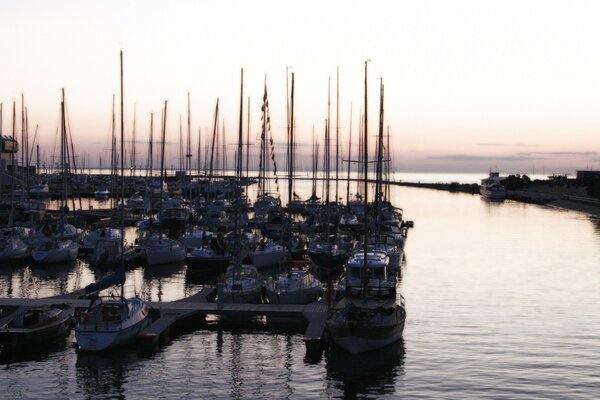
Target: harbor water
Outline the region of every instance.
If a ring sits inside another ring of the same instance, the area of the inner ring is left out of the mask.
[[[152,398],[195,399],[209,398],[258,399],[364,398],[441,399],[597,399],[600,385],[600,222],[584,214],[509,201],[489,202],[476,195],[396,186],[392,188],[392,202],[404,209],[405,218],[415,221],[415,228],[410,230],[402,269],[401,292],[406,299],[407,317],[403,341],[382,350],[355,356],[336,348],[327,349],[321,358],[306,357],[302,326],[271,330],[260,324],[222,327],[216,324],[182,333],[153,355],[141,355],[134,346],[99,355],[78,353],[69,341],[32,355],[16,355],[0,361],[1,399],[148,399]],[[107,271],[93,270],[83,261],[64,266],[0,267],[0,297],[41,297],[70,292],[95,280]],[[140,267],[127,271],[127,294],[139,293],[146,299],[168,301],[194,294],[203,286],[188,275],[185,265]]]

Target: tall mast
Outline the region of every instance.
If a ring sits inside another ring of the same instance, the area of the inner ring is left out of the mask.
[[[121,253],[121,265],[123,265],[124,259],[123,255],[124,253],[124,182],[124,156],[125,152],[124,143],[124,101],[123,78],[123,52],[121,49],[120,54],[120,137],[121,147],[120,183],[121,187],[120,194],[120,203],[121,207],[120,218],[121,242],[120,241]],[[121,297],[123,297],[123,285],[121,285]]]
[[[241,253],[240,249],[241,245],[241,234],[239,231],[240,226],[239,215],[241,206],[240,202],[241,198],[241,178],[242,174],[243,146],[243,67],[240,73],[240,101],[239,118],[238,141],[236,162],[235,183],[236,196],[235,197],[235,205],[234,226],[236,234],[235,263],[236,269],[239,269],[241,262]]]
[[[250,154],[249,150],[250,142],[250,96],[248,96],[247,115],[247,125],[246,146],[246,196],[247,194],[249,182],[248,175],[249,177],[249,164]]]
[[[25,154],[26,150],[25,141],[25,122],[24,101],[24,95],[22,92],[22,97],[21,118],[21,162],[22,170],[24,173],[25,161]]]
[[[364,271],[368,266],[367,260],[368,240],[368,229],[369,225],[368,210],[368,97],[367,75],[368,59],[365,63],[364,90],[364,103],[365,107],[364,114],[363,142],[364,172],[364,194],[363,198],[364,204],[364,239],[363,248],[364,254]]]
[[[134,176],[135,175],[136,163],[136,150],[135,146],[136,140],[136,104],[134,104],[134,111],[133,124],[131,152],[131,165],[130,176]]]
[[[62,90],[61,113],[61,149],[60,156],[61,154],[62,176],[62,190],[63,192],[61,198],[61,215],[64,219],[65,208],[66,204],[67,189],[66,174],[67,176],[66,165],[66,135],[65,112],[65,98],[64,87]]]
[[[382,184],[383,176],[383,124],[384,110],[383,106],[384,90],[382,79],[380,79],[380,101],[379,120],[378,143],[377,153],[376,170],[375,195],[375,220],[376,224],[379,224],[379,218],[381,203],[383,192]]]
[[[339,200],[338,188],[339,176],[339,153],[340,139],[339,116],[339,67],[337,67],[336,74],[336,180],[335,189],[336,205]]]
[[[184,168],[183,163],[183,143],[182,122],[182,117],[180,113],[179,124],[179,169],[181,172]]]
[[[349,211],[350,197],[350,184],[351,158],[352,136],[352,104],[351,102],[350,115],[349,134],[348,157],[347,180],[347,185],[346,189],[347,193],[346,198],[346,204]]]
[[[288,251],[291,255],[292,227],[291,204],[293,196],[293,182],[294,160],[294,82],[295,76],[292,71],[292,78],[290,98],[290,108],[289,125],[288,152],[288,226],[287,231]]]
[[[153,111],[150,116],[151,117],[150,122],[150,128],[148,156],[148,163],[149,173],[150,179],[153,175]]]
[[[192,158],[191,149],[191,121],[190,98],[190,92],[188,92],[187,101],[188,99],[187,118],[187,137],[186,160],[186,170],[188,174],[191,174],[191,156]]]
[[[215,142],[217,134],[217,127],[219,115],[219,98],[217,98],[217,100],[215,110],[214,122],[212,139],[211,152],[210,158],[209,173],[209,183],[212,182],[213,173]]]

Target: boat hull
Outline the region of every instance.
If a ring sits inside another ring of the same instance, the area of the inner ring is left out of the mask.
[[[81,350],[93,352],[102,351],[121,346],[127,343],[133,339],[145,328],[149,325],[150,321],[148,314],[148,309],[141,299],[128,300],[133,303],[133,314],[129,319],[121,323],[85,322],[81,322],[76,326],[75,335],[78,345]]]
[[[34,250],[30,253],[32,257],[35,262],[45,264],[66,262],[73,261],[77,258],[79,246],[75,243],[73,243],[66,247],[47,249],[49,250],[42,249]]]
[[[353,319],[346,315],[340,318],[339,314],[329,318],[326,323],[329,334],[335,344],[345,350],[352,354],[358,354],[378,349],[389,345],[401,339],[402,337],[406,315],[404,308],[400,307],[395,307],[393,312],[383,318],[376,321],[362,318]],[[364,309],[365,313],[370,313],[373,309]]]

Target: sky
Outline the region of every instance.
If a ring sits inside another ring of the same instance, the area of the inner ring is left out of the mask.
[[[151,111],[155,114],[154,137],[158,137],[162,107],[167,100],[167,166],[179,165],[179,121],[182,117],[184,137],[187,131],[187,96],[190,92],[193,157],[195,161],[199,131],[203,143],[211,133],[216,99],[220,102],[220,122],[224,127],[229,162],[232,166],[239,120],[240,68],[244,69],[244,118],[250,97],[250,127],[253,152],[258,149],[261,104],[266,80],[275,148],[282,152],[286,139],[286,69],[295,76],[295,121],[300,169],[310,169],[313,135],[323,144],[330,92],[331,132],[340,131],[340,152],[346,156],[349,134],[356,146],[364,105],[364,65],[368,59],[368,106],[370,146],[372,150],[378,129],[380,79],[384,86],[384,128],[390,132],[393,169],[399,172],[482,172],[497,168],[501,173],[573,173],[578,169],[600,169],[600,23],[600,2],[588,1],[321,1],[60,1],[0,0],[0,55],[0,101],[3,105],[2,133],[12,134],[12,101],[17,101],[17,132],[20,139],[21,95],[25,96],[31,141],[37,125],[42,159],[56,155],[56,133],[59,126],[61,88],[65,89],[69,121],[76,153],[91,166],[109,158],[113,94],[119,103],[119,50],[124,52],[125,135],[131,141],[135,109],[137,159],[145,165]],[[339,68],[339,126],[336,122],[336,72]],[[286,163],[278,154],[280,168]]]

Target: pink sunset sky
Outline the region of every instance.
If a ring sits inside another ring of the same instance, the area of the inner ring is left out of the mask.
[[[572,173],[577,169],[600,168],[600,26],[596,20],[600,12],[600,3],[593,1],[309,1],[297,2],[275,1],[3,1],[0,17],[3,59],[0,70],[0,101],[3,105],[2,134],[12,134],[12,102],[17,104],[17,135],[20,139],[21,94],[28,110],[30,141],[37,125],[41,155],[48,161],[54,152],[59,121],[60,89],[65,88],[71,129],[76,153],[94,167],[101,157],[108,161],[113,94],[119,95],[119,50],[124,52],[126,136],[131,140],[135,106],[137,163],[145,166],[151,112],[155,113],[155,139],[163,101],[168,100],[167,137],[167,165],[179,165],[179,116],[186,134],[187,92],[191,98],[192,146],[195,160],[199,129],[204,141],[211,128],[216,98],[220,99],[231,167],[238,127],[240,68],[244,68],[245,103],[251,98],[251,138],[258,143],[264,80],[266,75],[274,140],[279,147],[286,141],[286,68],[296,76],[295,122],[300,154],[311,154],[313,129],[321,143],[327,114],[328,82],[331,78],[331,127],[336,130],[336,71],[339,66],[339,121],[341,153],[346,154],[350,128],[356,144],[363,99],[364,60],[369,59],[369,129],[372,136],[377,132],[380,77],[385,85],[385,126],[390,128],[394,171],[487,172],[491,167],[505,173],[527,173],[543,169],[548,173]],[[310,159],[299,157],[300,168],[309,169]]]

